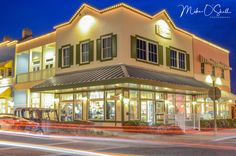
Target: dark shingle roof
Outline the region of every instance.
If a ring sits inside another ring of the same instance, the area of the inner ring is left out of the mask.
[[[181,85],[200,88],[208,90],[209,86],[202,82],[198,81],[194,78],[181,76],[152,70],[149,70],[138,67],[127,65],[115,65],[113,66],[109,66],[92,69],[88,70],[78,71],[73,73],[69,73],[57,75],[36,86],[30,89],[33,91],[54,90],[59,89],[74,88],[83,86],[88,85],[86,86],[91,86],[96,83],[100,82],[104,84],[109,84],[108,81],[113,81],[117,80],[119,82],[125,82],[121,80],[125,80],[128,82],[132,83],[132,80],[144,80],[145,82],[150,81],[153,83],[159,83],[163,83],[171,85],[180,85],[181,90]]]

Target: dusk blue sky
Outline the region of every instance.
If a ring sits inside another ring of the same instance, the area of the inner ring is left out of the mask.
[[[113,5],[120,2],[124,2],[134,7],[152,15],[164,9],[166,9],[172,19],[177,26],[190,32],[196,35],[230,50],[230,60],[232,69],[231,73],[232,89],[236,94],[236,30],[235,32],[236,24],[236,0],[164,0],[126,0],[122,1],[118,0],[89,0],[85,1],[79,0],[0,0],[0,39],[5,35],[8,35],[15,39],[20,38],[22,28],[27,27],[32,28],[34,36],[37,36],[52,31],[54,26],[69,20],[70,18],[83,3],[87,3],[100,9]],[[229,8],[232,13],[227,15],[231,18],[224,18],[212,19],[201,14],[197,15],[187,15],[180,18],[180,15],[182,8],[177,6],[182,4],[192,6],[193,8],[197,7],[201,10],[207,4],[213,5],[220,4],[224,8]]]

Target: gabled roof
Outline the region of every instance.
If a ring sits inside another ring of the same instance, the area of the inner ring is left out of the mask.
[[[154,15],[151,15],[144,12],[131,6],[124,3],[119,3],[115,5],[100,10],[92,6],[85,3],[81,5],[81,6],[72,17],[71,17],[69,21],[58,25],[54,26],[54,29],[57,29],[63,27],[72,23],[81,12],[84,8],[88,8],[96,12],[101,14],[118,8],[124,8],[128,9],[133,12],[141,15],[149,19],[153,19],[162,14],[167,18],[169,23],[174,29],[192,37],[199,40],[203,41],[203,42],[221,50],[227,53],[229,53],[229,51],[228,50],[221,47],[205,40],[191,33],[180,28],[175,25],[173,21],[170,17],[165,9],[159,12]]]
[[[148,84],[156,86],[166,87],[183,90],[185,89],[195,91],[204,91],[204,92],[208,90],[210,86],[202,82],[190,77],[183,76],[167,73],[155,71],[133,66],[120,64],[122,65],[118,65],[102,67],[86,70],[79,71],[65,74],[57,75],[49,79],[42,83],[31,88],[31,91],[43,91],[50,90],[65,89],[81,87],[88,86],[93,86],[110,84],[121,83],[131,83]]]

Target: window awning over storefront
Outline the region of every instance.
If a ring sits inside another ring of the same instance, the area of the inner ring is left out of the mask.
[[[172,88],[176,89],[185,90],[198,91],[205,92],[211,87],[204,83],[196,80],[194,78],[181,76],[152,70],[149,70],[138,67],[127,65],[115,65],[113,66],[109,66],[86,70],[70,73],[58,75],[55,76],[42,83],[31,88],[31,91],[45,91],[52,90],[65,89],[83,87],[100,85],[104,85],[120,83],[132,83],[152,85],[156,86]]]

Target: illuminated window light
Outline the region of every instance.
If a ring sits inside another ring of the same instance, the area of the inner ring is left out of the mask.
[[[80,30],[84,33],[88,32],[93,25],[94,25],[95,21],[94,17],[93,17],[89,15],[86,15],[84,16],[80,19],[79,24]]]
[[[211,75],[207,75],[205,81],[208,83],[213,83],[213,79],[212,79]]]
[[[217,80],[214,82],[218,85],[222,85],[221,77],[220,79],[219,77],[215,79]]]

